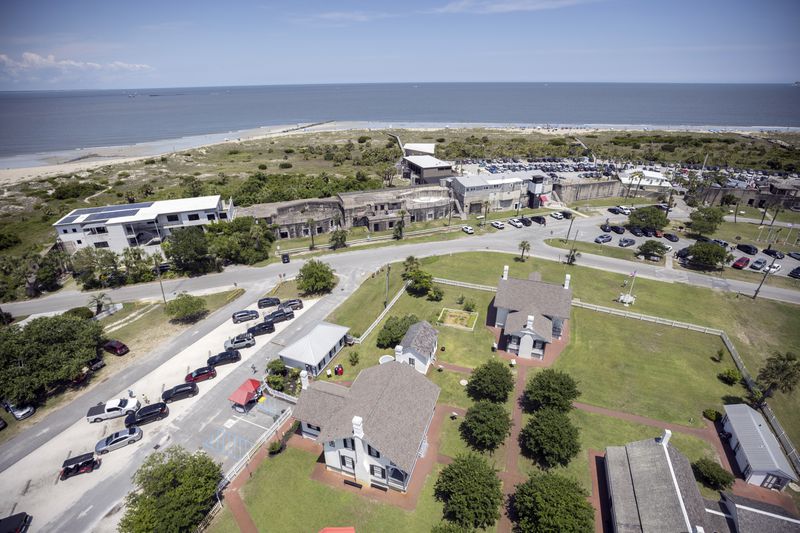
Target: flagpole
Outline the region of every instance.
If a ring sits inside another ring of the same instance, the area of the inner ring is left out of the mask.
[[[628,295],[630,296],[632,292],[633,285],[634,285],[637,274],[637,273],[635,270],[633,273],[633,279],[630,285]]]

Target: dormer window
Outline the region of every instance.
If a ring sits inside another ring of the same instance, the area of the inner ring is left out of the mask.
[[[376,458],[380,458],[380,453],[376,450],[370,446],[368,444],[368,454],[372,457]]]

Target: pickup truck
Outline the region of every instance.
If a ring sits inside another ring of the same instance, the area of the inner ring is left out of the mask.
[[[91,423],[113,418],[119,417],[136,412],[140,407],[140,402],[135,399],[120,398],[122,399],[115,399],[105,403],[100,403],[90,408],[87,414],[87,420]]]

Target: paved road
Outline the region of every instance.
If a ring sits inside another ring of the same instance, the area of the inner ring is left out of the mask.
[[[441,242],[414,243],[376,248],[355,248],[344,253],[330,254],[321,258],[332,265],[340,277],[340,282],[333,294],[321,300],[270,342],[263,346],[199,400],[189,416],[177,418],[161,429],[161,446],[176,442],[192,450],[207,446],[209,432],[223,428],[231,415],[226,398],[250,373],[250,363],[260,368],[270,359],[275,357],[280,347],[314,325],[351,294],[368,275],[387,263],[413,255],[420,257],[469,251],[492,250],[517,255],[518,243],[524,239],[532,243],[534,256],[554,260],[564,259],[564,251],[544,244],[543,240],[566,232],[569,221],[551,222],[545,227],[511,228],[494,233]],[[269,288],[277,283],[279,274],[295,275],[303,260],[296,260],[287,265],[275,264],[260,268],[234,267],[222,273],[195,278],[165,281],[165,289],[170,294],[185,290],[198,291],[237,285],[247,290],[245,296],[214,313],[207,319],[162,346],[133,367],[126,368],[99,385],[76,401],[55,410],[32,427],[0,447],[0,471],[4,471],[85,416],[86,406],[107,400],[149,374],[158,367],[229,319],[233,311],[251,304]],[[68,531],[87,531],[97,527],[102,517],[111,514],[104,523],[116,523],[120,502],[130,488],[130,477],[151,449],[143,447],[136,452],[123,471],[90,488],[81,498],[81,505],[71,509],[51,524],[36,526],[45,530],[64,530],[64,524],[69,524]],[[750,283],[716,278],[647,264],[633,264],[629,261],[585,254],[580,258],[580,265],[627,275],[634,267],[640,276],[668,282],[682,282],[694,285],[751,294],[756,285]],[[64,291],[42,299],[5,305],[4,309],[16,315],[68,308],[86,303],[87,293]],[[162,297],[158,282],[107,291],[115,302]],[[800,304],[800,291],[764,286],[761,293],[764,297]],[[605,216],[575,219],[573,231],[592,231]],[[230,466],[238,457],[234,454],[221,458],[225,466]]]

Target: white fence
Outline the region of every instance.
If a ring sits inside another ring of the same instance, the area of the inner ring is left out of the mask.
[[[581,302],[580,300],[573,300],[572,305],[578,307],[617,316],[700,332],[719,336],[729,352],[747,387],[751,391],[759,387],[747,369],[736,348],[724,330],[668,319]],[[800,453],[791,441],[772,410],[765,401],[760,408],[782,446],[796,472],[800,474]]]
[[[496,287],[478,284],[469,283],[446,279],[442,278],[438,278],[434,277],[433,281],[441,284],[465,288],[485,291],[490,292],[495,292],[497,291]]]
[[[355,344],[361,344],[377,326],[380,322],[388,313],[392,307],[402,295],[406,289],[408,282],[406,282],[396,294],[386,307],[380,314],[374,322],[368,327],[366,331],[361,334],[361,336],[355,339]]]
[[[217,493],[219,493],[244,469],[262,445],[276,433],[283,423],[287,421],[292,413],[292,408],[287,408],[263,434],[257,440],[246,454],[232,467],[228,471],[220,482],[217,487]],[[210,524],[213,519],[221,510],[223,506],[219,498],[218,501],[198,526],[195,532],[199,533],[205,530]]]
[[[266,391],[270,395],[279,399],[284,400],[293,404],[297,404],[298,398],[273,389],[269,387],[267,383],[262,383],[262,389]]]

